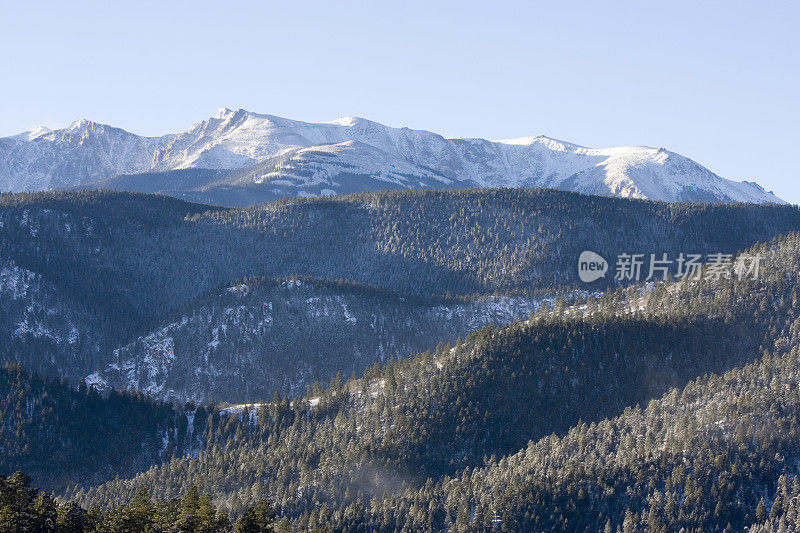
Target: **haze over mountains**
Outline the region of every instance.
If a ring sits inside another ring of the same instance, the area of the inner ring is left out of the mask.
[[[222,205],[249,205],[286,197],[318,196],[389,189],[434,189],[480,187],[546,187],[591,194],[670,201],[784,203],[755,183],[728,181],[690,159],[667,150],[644,147],[588,148],[542,136],[495,141],[480,139],[448,139],[428,131],[389,127],[362,118],[346,117],[328,123],[309,123],[222,107],[212,118],[199,122],[182,132],[158,137],[142,137],[117,128],[82,120],[58,131],[40,128],[0,140],[0,191],[33,191],[57,188],[99,188],[143,192],[159,192],[189,200]]]

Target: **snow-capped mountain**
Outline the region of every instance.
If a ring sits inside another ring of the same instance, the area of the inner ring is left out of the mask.
[[[351,140],[339,143],[315,145],[305,148],[289,149],[262,162],[233,173],[214,185],[230,187],[267,190],[279,197],[306,196],[322,196],[343,193],[390,189],[430,189],[451,188],[459,185],[459,181],[448,178],[438,172],[393,155],[364,142]]]
[[[156,138],[139,136],[117,128],[80,119],[63,129],[52,130],[42,127],[12,137],[0,138],[0,191],[31,191],[70,187],[119,174],[143,172],[151,168],[156,149],[167,141],[171,136]]]
[[[364,190],[469,187],[548,187],[594,194],[672,201],[704,201],[783,202],[754,183],[728,181],[689,159],[661,148],[633,147],[593,149],[541,136],[507,140],[449,139],[428,131],[389,127],[362,118],[348,117],[325,123],[309,123],[245,111],[222,108],[213,116],[177,134],[154,138],[140,137],[116,128],[80,121],[63,130],[38,130],[0,140],[0,189],[14,191],[84,186],[150,191],[154,178],[164,185],[157,190],[177,196],[225,204],[253,203],[277,197],[316,196]],[[171,179],[170,172],[188,169],[215,170],[201,179]],[[121,182],[116,175],[127,175]],[[138,179],[129,175],[143,173]]]

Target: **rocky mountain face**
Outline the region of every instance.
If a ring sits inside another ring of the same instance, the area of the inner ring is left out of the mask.
[[[222,109],[209,119],[197,123],[185,131],[156,138],[142,137],[108,126],[81,120],[62,130],[38,130],[0,139],[0,191],[28,191],[70,187],[81,187],[164,193],[186,199],[225,205],[249,205],[284,197],[315,196],[389,189],[429,189],[476,187],[544,187],[594,194],[668,201],[741,202],[782,202],[755,183],[727,181],[694,161],[662,148],[624,147],[601,149],[589,148],[541,136],[495,141],[480,139],[449,139],[432,132],[385,126],[362,118],[346,117],[328,123],[309,123],[239,110]],[[186,169],[195,169],[188,181]]]

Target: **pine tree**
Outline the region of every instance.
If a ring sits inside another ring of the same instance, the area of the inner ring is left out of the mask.
[[[234,533],[273,533],[275,530],[276,514],[267,500],[262,499],[254,506],[249,508],[247,512],[234,524]]]

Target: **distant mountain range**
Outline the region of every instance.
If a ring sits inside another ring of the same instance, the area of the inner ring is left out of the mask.
[[[106,189],[162,193],[189,200],[222,205],[249,205],[286,197],[320,196],[387,189],[438,189],[480,187],[545,187],[591,194],[670,201],[785,203],[753,182],[736,182],[724,179],[690,159],[670,151],[645,147],[588,148],[542,136],[494,141],[479,139],[448,139],[429,131],[390,127],[361,118],[347,117],[326,123],[309,123],[239,110],[221,109],[213,116],[179,133],[156,137],[142,137],[118,128],[82,120],[60,130],[40,128],[0,140],[0,190],[13,192],[73,188]]]

